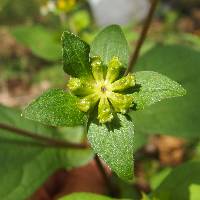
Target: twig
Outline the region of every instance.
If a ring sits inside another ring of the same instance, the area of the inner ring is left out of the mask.
[[[124,75],[126,76],[127,74],[133,70],[134,66],[135,65],[137,60],[142,46],[145,40],[151,23],[153,18],[154,13],[156,9],[157,3],[160,1],[158,0],[152,0],[151,6],[150,8],[147,16],[142,30],[140,36],[139,40],[137,42],[136,47],[132,55],[130,60],[129,65]]]
[[[112,184],[110,177],[108,175],[105,170],[104,165],[103,167],[102,163],[97,154],[95,156],[95,160],[96,164],[104,179],[108,189],[109,189],[110,194],[112,197],[116,197],[118,196],[116,186]]]
[[[18,135],[19,135],[31,138],[37,141],[42,143],[45,146],[59,148],[70,148],[83,149],[88,148],[88,145],[84,144],[80,144],[72,143],[65,141],[55,139],[40,135],[24,130],[14,127],[4,124],[0,123],[0,129],[4,129],[5,130],[10,131]]]

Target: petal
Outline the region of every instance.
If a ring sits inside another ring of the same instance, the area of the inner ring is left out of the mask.
[[[95,93],[90,95],[89,95],[83,98],[78,101],[77,106],[81,111],[86,112],[90,110],[90,109],[94,107],[99,99],[99,96]]]
[[[111,83],[117,79],[119,75],[120,71],[122,67],[122,66],[121,62],[120,62],[118,57],[113,57],[111,61],[109,62],[107,70],[106,80],[107,80]]]
[[[103,78],[103,67],[102,62],[100,58],[101,57],[96,56],[92,58],[91,67],[92,65],[92,72],[95,80],[98,81],[103,80],[104,76]]]
[[[98,107],[98,118],[100,122],[100,123],[104,123],[109,122],[113,119],[113,116],[111,110],[110,105],[107,98],[106,97],[102,97],[100,100]]]
[[[92,81],[85,80],[77,78],[70,78],[70,79],[67,85],[69,89],[73,94],[78,95],[84,96],[94,93],[94,82]]]
[[[133,97],[130,95],[125,95],[117,93],[111,92],[108,97],[114,108],[116,112],[120,112],[124,114],[125,114],[128,109],[132,106],[133,101]]]
[[[128,74],[127,76],[123,77],[120,79],[116,81],[112,84],[112,91],[122,91],[131,87],[135,86],[135,78],[133,74]]]

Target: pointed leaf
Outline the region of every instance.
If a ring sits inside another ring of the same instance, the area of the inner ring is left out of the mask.
[[[115,56],[119,57],[120,61],[123,65],[125,67],[127,67],[128,63],[129,54],[128,45],[125,37],[124,34],[121,29],[120,26],[116,25],[111,25],[102,30],[96,37],[92,43],[91,46],[91,56],[100,56],[105,64],[108,65],[109,61]]]
[[[70,75],[76,77],[89,77],[91,74],[89,61],[89,57],[90,47],[87,43],[83,41],[77,36],[69,32],[64,32],[62,36],[63,56],[64,71]]]
[[[190,162],[183,164],[179,166],[173,170],[171,172],[163,181],[160,185],[152,194],[152,195],[155,199],[170,200],[175,200],[179,199],[184,200],[191,200],[192,198],[191,199],[192,194],[190,193],[192,189],[191,187],[194,183],[196,186],[200,186],[200,172],[199,174],[200,166],[200,162],[194,161],[196,162]]]
[[[107,124],[100,124],[97,122],[92,122],[89,127],[88,134],[88,139],[91,145],[94,150],[110,167],[114,171],[123,179],[133,179],[133,143],[134,129],[133,122],[127,119],[125,115],[117,114],[118,118],[115,118],[111,123]]]
[[[70,94],[60,89],[50,89],[43,94],[26,107],[23,112],[23,116],[29,119],[40,122],[47,125],[56,126],[74,126],[83,125],[86,123],[87,119],[86,115],[78,109],[76,105],[77,99],[77,97],[73,96]]]
[[[43,28],[45,27],[39,26],[16,26],[16,27],[12,29],[11,33],[19,43],[23,44],[23,45],[31,50],[33,54],[39,57],[48,61],[57,61],[61,59],[62,55],[61,52],[60,43],[59,39],[58,42],[54,37],[54,33],[50,30]]]
[[[168,134],[179,137],[194,138],[199,138],[200,126],[199,127],[200,115],[199,116],[200,110],[199,104],[200,100],[200,94],[199,90],[200,80],[199,76],[200,70],[200,52],[188,47],[181,45],[157,45],[148,52],[141,57],[137,65],[136,70],[150,70],[158,72],[165,75],[178,82],[187,90],[187,94],[180,98],[169,99],[160,102],[145,109],[141,111],[134,112],[131,114],[134,120],[136,130],[134,130],[140,134],[144,133],[149,134],[153,134],[157,133],[164,134]]]
[[[155,72],[149,71],[140,71],[135,74],[136,78],[136,83],[138,87],[138,92],[133,93],[134,99],[134,103],[136,103],[136,109],[144,109],[145,106],[148,106],[164,99],[175,97],[182,96],[186,94],[185,90],[181,85],[165,76]]]
[[[5,200],[17,200],[28,199],[53,173],[59,169],[64,168],[70,169],[73,167],[81,166],[88,163],[93,157],[93,155],[89,149],[61,149],[44,146],[33,139],[17,135],[13,132],[5,130],[0,128],[0,178],[0,199]],[[41,124],[25,119],[20,116],[21,111],[0,106],[0,122],[9,126],[28,131],[32,133],[54,139],[64,140],[64,137],[56,129],[43,126]],[[65,130],[65,135],[70,133],[72,128],[69,130]],[[81,139],[75,141],[80,143]]]

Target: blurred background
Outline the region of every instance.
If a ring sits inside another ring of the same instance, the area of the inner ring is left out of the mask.
[[[139,35],[142,23],[147,13],[150,4],[149,0],[58,0],[31,0],[27,1],[17,0],[1,0],[0,3],[0,103],[10,106],[22,106],[43,90],[49,87],[65,87],[65,78],[62,72],[61,53],[61,44],[60,40],[62,31],[68,30],[78,35],[87,42],[90,43],[98,31],[103,27],[110,24],[120,24],[123,28],[130,45],[130,50],[134,49],[134,44]],[[199,0],[168,0],[170,1],[161,0],[147,40],[141,52],[144,53],[157,43],[185,43],[198,48],[200,43],[199,38],[200,32],[199,28],[200,24],[200,12],[199,8],[200,4]]]
[[[133,51],[145,18],[148,12],[151,1],[147,0],[30,0],[0,0],[0,104],[14,108],[22,108],[35,97],[39,95],[45,90],[53,87],[66,88],[67,78],[62,69],[61,35],[64,30],[68,30],[78,35],[86,42],[91,42],[100,29],[110,24],[121,24],[130,47],[130,51]],[[162,179],[170,172],[171,168],[187,160],[197,159],[200,154],[199,131],[199,91],[197,87],[199,83],[200,53],[200,0],[161,0],[159,4],[146,41],[142,48],[140,58],[137,65],[136,70],[153,70],[161,72],[181,83],[188,89],[192,91],[187,100],[190,104],[181,103],[176,105],[176,113],[182,113],[180,118],[174,119],[168,126],[161,122],[158,126],[144,125],[152,134],[137,135],[135,155],[136,164],[135,168],[136,176],[135,184],[139,191],[149,192],[152,188],[156,188]],[[89,191],[104,193],[105,187],[92,163],[80,169],[70,172],[60,171],[48,180],[46,184],[33,195],[32,199],[47,199],[57,194],[59,184],[59,192],[68,191],[70,186],[75,191],[82,190],[77,185]],[[74,178],[88,180],[81,184],[75,181]],[[186,123],[187,115],[190,121],[186,128],[180,125]],[[85,175],[90,173],[97,174],[92,177]],[[186,109],[191,109],[190,113],[184,114]],[[135,121],[140,125],[140,117]],[[156,122],[146,120],[151,124]],[[64,178],[68,176],[68,183]],[[161,108],[158,112],[164,112]]]

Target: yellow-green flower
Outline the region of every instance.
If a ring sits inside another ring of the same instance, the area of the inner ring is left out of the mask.
[[[61,11],[67,12],[73,9],[76,3],[76,0],[57,0],[57,9]]]
[[[113,119],[113,111],[125,114],[129,108],[133,105],[133,96],[122,92],[134,86],[135,86],[135,78],[132,74],[128,74],[127,76],[119,78],[122,69],[122,65],[118,57],[114,57],[110,60],[109,65],[105,67],[102,62],[100,58],[96,56],[91,59],[91,67],[93,78],[88,80],[76,78],[70,78],[68,85],[69,90],[75,95],[81,97],[77,104],[78,108],[83,112],[87,112],[94,108],[98,104],[98,118],[100,123],[104,123],[109,122]]]

